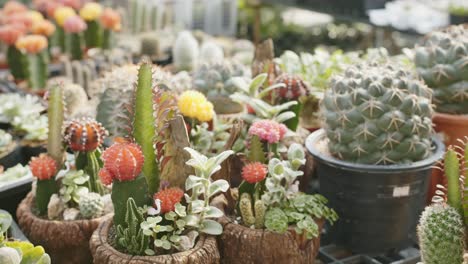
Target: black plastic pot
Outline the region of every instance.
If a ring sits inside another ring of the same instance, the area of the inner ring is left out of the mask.
[[[21,147],[19,144],[15,143],[16,144],[14,148],[11,152],[0,158],[0,164],[5,170],[18,164],[22,162],[22,154]]]
[[[43,153],[47,152],[46,145],[44,144],[33,144],[35,145],[27,144],[23,144],[22,147],[22,163],[25,164],[23,165],[28,164],[32,157],[36,157]]]
[[[373,255],[406,248],[416,241],[416,236],[415,232],[419,217],[425,206],[431,173],[431,167],[443,156],[444,146],[440,140],[434,138],[433,143],[435,148],[432,156],[425,160],[406,165],[367,165],[345,162],[337,159],[317,148],[317,143],[321,141],[325,145],[325,131],[321,129],[312,133],[306,140],[306,147],[313,156],[320,185],[319,190],[329,201],[329,206],[336,210],[339,216],[338,222],[330,228],[329,238],[337,244],[343,245],[356,253],[361,253]]]
[[[450,14],[450,24],[454,25],[465,24],[463,23],[468,23],[468,15],[460,15]]]

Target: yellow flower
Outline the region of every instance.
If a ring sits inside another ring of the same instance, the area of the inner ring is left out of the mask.
[[[55,10],[54,15],[54,17],[58,25],[63,26],[64,23],[66,19],[77,14],[76,13],[73,8],[67,7],[59,7]]]
[[[39,23],[44,20],[44,18],[42,14],[40,12],[34,11],[30,10],[32,11],[28,11],[28,16],[31,18],[32,22],[33,25]]]
[[[84,5],[84,6],[80,11],[80,15],[84,20],[89,21],[93,21],[99,18],[100,17],[103,10],[102,6],[100,4],[93,2],[89,2]]]
[[[213,109],[213,105],[207,101],[206,97],[201,93],[197,91],[189,90],[181,94],[178,101],[178,106],[180,111],[184,116],[197,119],[202,122],[211,120],[214,114]]]

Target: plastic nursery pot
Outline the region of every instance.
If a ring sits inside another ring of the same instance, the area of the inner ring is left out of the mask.
[[[100,224],[93,234],[90,241],[90,247],[94,260],[93,264],[119,264],[123,263],[140,264],[150,264],[148,263],[163,264],[167,263],[176,264],[218,264],[220,261],[220,257],[215,238],[210,236],[200,236],[193,249],[169,255],[151,256],[138,256],[128,255],[117,250],[111,245],[115,244],[111,240],[115,232],[113,229],[113,219],[108,219]]]
[[[468,14],[464,15],[460,15],[450,14],[450,24],[453,25],[457,25],[461,24],[468,23]]]
[[[94,231],[100,223],[111,217],[108,215],[98,218],[87,220],[61,221],[46,220],[37,216],[33,213],[34,196],[31,191],[24,200],[20,204],[17,210],[17,217],[20,228],[32,243],[43,246],[52,259],[52,263],[58,263],[77,264],[92,263],[92,258],[89,246],[89,241]]]
[[[299,264],[307,263],[314,264],[320,247],[320,236],[311,240],[305,240],[305,238],[295,233],[294,228],[289,228],[288,232],[281,234],[261,229],[253,229],[237,224],[229,217],[223,216],[219,221],[223,227],[223,232],[218,239],[222,261],[222,263],[229,264],[239,263],[246,264],[274,264],[278,263]],[[320,230],[322,228],[324,221],[317,221]]]
[[[433,117],[433,122],[435,125],[435,130],[442,135],[443,140],[446,146],[453,145],[457,145],[461,147],[462,143],[457,140],[459,139],[463,139],[468,136],[468,115],[456,115],[440,113],[436,112]]]
[[[38,156],[42,153],[48,152],[47,151],[45,142],[31,142],[23,140],[21,143],[22,147],[22,152],[23,164],[26,164],[32,159],[30,158]]]
[[[440,140],[433,139],[434,150],[432,156],[424,160],[407,165],[365,165],[341,161],[327,153],[325,130],[321,129],[311,134],[306,141],[306,147],[312,155],[315,163],[320,186],[320,191],[329,201],[329,206],[336,210],[339,217],[338,221],[330,228],[330,239],[335,243],[340,244],[357,253],[376,254],[405,248],[413,244],[416,240],[416,228],[420,214],[424,208],[431,174],[431,167],[443,156],[444,147]]]
[[[22,162],[22,155],[21,146],[15,142],[14,142],[9,149],[11,149],[7,152],[2,154],[0,154],[0,164],[5,170],[18,164]]]

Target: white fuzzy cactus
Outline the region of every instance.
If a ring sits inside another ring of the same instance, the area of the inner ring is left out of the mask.
[[[174,65],[177,71],[185,70],[190,71],[194,69],[197,64],[197,60],[199,56],[199,45],[197,41],[189,31],[184,31],[179,34],[173,48],[173,59]]]

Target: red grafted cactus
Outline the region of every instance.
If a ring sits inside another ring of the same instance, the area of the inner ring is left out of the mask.
[[[54,159],[51,157],[45,154],[41,154],[41,155],[37,157],[33,157],[29,163],[29,166],[33,175],[40,180],[48,180],[54,177],[57,172],[57,165]]]
[[[144,157],[140,147],[134,143],[128,143],[124,142],[122,143],[116,143],[114,144],[103,152],[102,157],[104,164],[104,168],[100,171],[99,175],[101,180],[104,184],[109,184],[112,180],[116,179],[119,181],[130,181],[135,179],[141,172],[144,161]]]
[[[67,124],[65,129],[64,136],[65,141],[68,145],[73,151],[77,151],[84,152],[93,151],[102,145],[104,139],[108,133],[107,131],[101,124],[94,120],[89,118],[83,118],[81,119],[76,119],[71,121]]]
[[[161,190],[157,193],[154,195],[154,199],[160,201],[160,207],[161,213],[165,213],[176,210],[175,209],[175,205],[180,202],[183,196],[184,196],[184,192],[182,189],[176,187],[170,188],[169,188]]]
[[[283,74],[275,79],[275,84],[279,84],[281,83],[286,86],[275,90],[277,96],[282,99],[290,99],[288,100],[297,99],[300,97],[308,94],[308,89],[307,85],[299,76],[288,74]]]
[[[263,180],[264,180],[267,174],[267,169],[265,165],[259,162],[256,162],[245,165],[242,170],[242,178],[249,183],[254,184]]]

